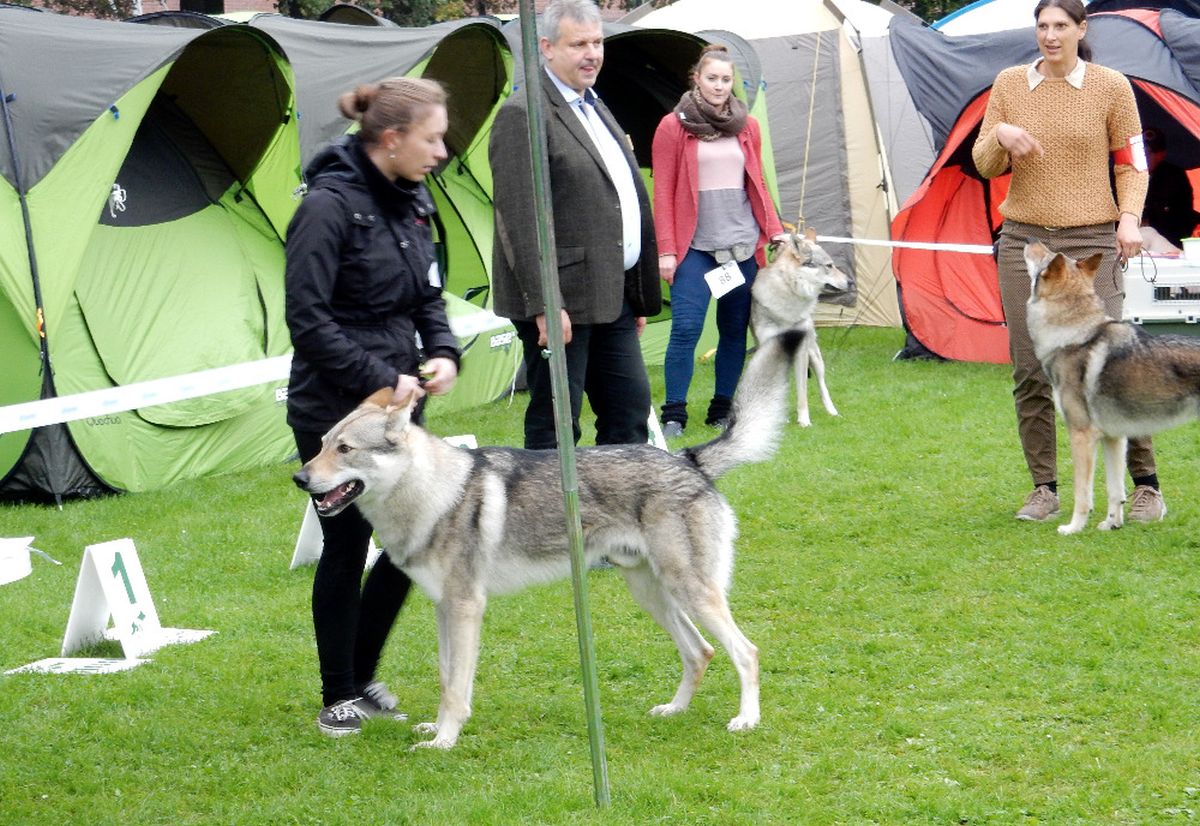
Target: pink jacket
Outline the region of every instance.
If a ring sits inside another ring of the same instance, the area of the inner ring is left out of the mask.
[[[674,254],[680,262],[688,251],[697,224],[698,202],[698,139],[685,131],[673,111],[663,117],[655,132],[652,148],[652,167],[654,183],[653,207],[655,229],[659,254]],[[745,158],[747,193],[753,214],[761,230],[755,256],[760,266],[766,265],[765,246],[769,239],[783,231],[775,206],[767,190],[762,170],[760,129],[756,119],[751,115],[737,137]]]

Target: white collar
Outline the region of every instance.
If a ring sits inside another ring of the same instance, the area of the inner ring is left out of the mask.
[[[1083,89],[1084,78],[1087,62],[1080,58],[1078,58],[1075,66],[1065,78],[1070,85],[1077,89]],[[1030,91],[1034,89],[1047,78],[1038,71],[1038,67],[1044,58],[1040,57],[1028,67],[1026,74]]]
[[[569,105],[574,106],[576,102],[581,100],[594,105],[598,98],[594,91],[590,89],[585,89],[585,94],[581,96],[580,94],[560,80],[548,66],[543,65],[544,70],[563,96],[565,100]]]

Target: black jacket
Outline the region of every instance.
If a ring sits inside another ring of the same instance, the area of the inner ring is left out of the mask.
[[[416,375],[420,358],[443,356],[459,360],[458,341],[450,330],[441,293],[441,278],[431,268],[436,259],[430,224],[435,208],[424,185],[405,181],[389,182],[368,158],[357,136],[343,137],[315,157],[306,171],[309,190],[289,224],[286,248],[286,318],[294,349],[288,395],[288,424],[296,430],[324,432],[377,389],[395,385],[401,373]],[[424,355],[419,351],[415,333],[420,335]]]

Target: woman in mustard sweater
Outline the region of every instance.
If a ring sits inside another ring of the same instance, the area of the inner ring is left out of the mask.
[[[725,426],[745,357],[750,308],[750,288],[759,265],[765,264],[765,244],[783,230],[763,177],[760,127],[740,100],[732,96],[733,62],[724,46],[706,46],[692,72],[692,87],[658,125],[651,148],[654,183],[654,223],[659,252],[659,274],[670,286],[672,321],[664,368],[667,396],[661,412],[666,437],[680,436],[687,422],[686,398],[694,367],[695,353],[712,292],[704,276],[728,262],[725,285],[744,282],[717,296],[717,317],[719,340],[715,362],[716,388],[706,416],[706,424]]]
[[[1086,12],[1081,0],[1041,0],[1034,13],[1040,58],[1031,65],[1006,68],[996,78],[973,154],[977,170],[988,179],[1012,169],[1010,190],[998,209],[1004,218],[997,255],[1001,296],[1009,332],[1019,436],[1034,487],[1015,517],[1039,522],[1058,514],[1055,413],[1051,387],[1034,352],[1024,317],[1031,287],[1022,252],[1027,240],[1037,239],[1051,249],[1078,259],[1100,252],[1104,254],[1094,285],[1110,316],[1121,319],[1123,290],[1116,257],[1130,258],[1141,251],[1140,219],[1148,183],[1141,125],[1131,85],[1122,74],[1090,62],[1090,49],[1084,41],[1087,28]],[[1129,519],[1155,522],[1165,515],[1150,439],[1129,439],[1128,466],[1135,485]],[[1113,161],[1114,194],[1109,172],[1110,153]]]

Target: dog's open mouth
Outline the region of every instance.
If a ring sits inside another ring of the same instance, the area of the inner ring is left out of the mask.
[[[364,486],[360,480],[352,480],[338,486],[333,489],[322,494],[313,494],[312,498],[318,514],[322,516],[333,516],[340,512],[355,500],[364,491]]]

